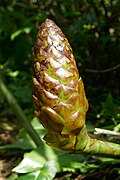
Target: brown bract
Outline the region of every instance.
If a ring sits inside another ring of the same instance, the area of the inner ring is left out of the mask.
[[[36,107],[35,114],[40,120],[44,127],[48,130],[48,134],[46,135],[45,139],[47,143],[58,149],[69,149],[74,147],[76,142],[76,137],[84,126],[85,122],[85,118],[88,107],[88,103],[85,94],[84,90],[84,86],[81,78],[79,78],[79,74],[77,69],[75,60],[69,43],[67,39],[58,26],[51,20],[47,19],[41,26],[37,36],[37,40],[34,49],[34,56],[33,61],[34,61],[33,84],[33,97]],[[69,137],[69,142],[65,139]]]

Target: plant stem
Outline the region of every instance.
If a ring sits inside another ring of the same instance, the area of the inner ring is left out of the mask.
[[[0,78],[0,90],[7,100],[9,104],[13,110],[20,122],[30,136],[36,145],[37,146],[41,146],[42,144],[42,142],[40,138],[39,137],[39,136],[32,126],[31,124],[26,117],[22,109],[18,103],[16,99],[8,89],[4,83],[1,77]]]
[[[101,141],[102,140],[92,138],[88,136],[86,127],[86,125],[80,133],[78,139],[78,143],[76,147],[76,151],[77,150],[75,153],[79,154],[83,153],[88,154],[105,156],[114,157],[120,157],[120,144],[112,143],[113,142]],[[84,141],[84,145],[83,143]]]

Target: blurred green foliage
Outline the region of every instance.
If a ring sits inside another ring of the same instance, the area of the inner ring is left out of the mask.
[[[60,27],[66,35],[72,46],[79,70],[83,77],[85,82],[88,95],[93,96],[98,96],[98,93],[110,91],[114,94],[115,97],[119,95],[119,82],[120,76],[118,72],[120,67],[119,61],[120,53],[120,14],[119,10],[120,8],[120,4],[119,0],[97,0],[99,1],[79,0],[74,1],[72,0],[42,0],[32,1],[6,0],[8,1],[0,0],[0,5],[0,64],[4,65],[4,70],[9,68],[13,71],[19,70],[21,76],[27,76],[21,73],[26,71],[29,79],[31,74],[31,69],[32,49],[34,45],[37,32],[38,32],[39,26],[47,17],[55,21]],[[99,73],[103,70],[108,69],[113,67],[117,67],[112,69],[106,73]],[[98,70],[96,73],[92,72],[91,69]]]

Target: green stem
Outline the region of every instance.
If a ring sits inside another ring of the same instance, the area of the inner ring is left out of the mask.
[[[23,111],[18,103],[16,99],[8,89],[4,83],[1,77],[0,78],[0,90],[5,97],[9,103],[9,104],[13,110],[20,122],[30,136],[37,146],[41,146],[42,144],[42,142],[40,138],[39,137],[39,136],[30,123],[26,117]]]
[[[76,153],[81,153],[90,154],[104,156],[116,157],[120,157],[120,144],[113,143],[105,141],[97,140],[99,139],[94,139],[88,136],[86,127],[84,127],[82,131],[80,133],[78,138],[78,142],[76,146],[76,151],[77,149]]]

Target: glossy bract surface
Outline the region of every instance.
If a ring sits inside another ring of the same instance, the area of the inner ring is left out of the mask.
[[[77,145],[77,139],[85,124],[85,120],[86,112],[88,108],[88,103],[85,95],[83,82],[79,74],[77,69],[75,60],[69,43],[67,39],[58,26],[51,20],[47,19],[41,26],[37,36],[37,40],[34,49],[34,62],[33,85],[33,97],[35,104],[36,109],[35,112],[36,116],[39,118],[42,125],[46,128],[48,132],[44,138],[48,145],[52,146],[54,148],[62,150],[74,150]]]

